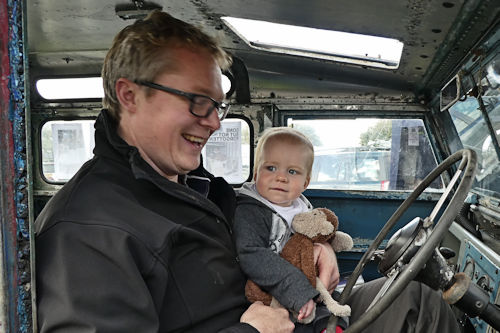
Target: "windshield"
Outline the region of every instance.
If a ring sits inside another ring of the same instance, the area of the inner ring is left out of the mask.
[[[492,137],[488,124],[490,122],[498,140],[500,133],[500,57],[498,54],[490,63],[486,65],[481,76],[481,81],[482,99],[488,116],[485,118],[482,113],[478,99],[472,97],[468,97],[464,100],[458,102],[450,108],[450,113],[464,148],[470,148],[476,151],[478,158],[478,169],[475,182],[473,188],[477,190],[496,197],[500,198],[500,171],[499,154],[500,150],[496,145],[495,141]]]
[[[412,191],[428,173],[437,166],[427,135],[424,123],[421,119],[397,119],[375,118],[337,119],[298,119],[288,118],[288,126],[294,127],[308,136],[314,145],[315,153],[309,189],[363,190],[376,191]],[[441,191],[443,187],[442,180],[438,179],[428,187],[427,191]]]

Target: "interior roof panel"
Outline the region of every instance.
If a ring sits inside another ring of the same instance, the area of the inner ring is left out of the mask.
[[[203,26],[207,32],[217,37],[228,50],[248,62],[248,66],[258,70],[259,62],[258,57],[268,58],[270,62],[276,56],[251,49],[221,22],[220,16],[231,16],[327,29],[368,34],[399,39],[405,44],[400,66],[397,70],[373,70],[355,66],[338,65],[328,61],[306,60],[304,67],[311,66],[323,73],[325,78],[334,80],[339,71],[345,70],[354,77],[370,82],[381,76],[389,78],[386,88],[399,86],[412,89],[435,89],[447,79],[443,74],[437,75],[443,53],[458,48],[452,58],[445,61],[457,64],[470,49],[472,43],[484,30],[475,31],[476,35],[470,35],[471,29],[464,24],[472,19],[487,27],[498,19],[498,9],[494,0],[452,0],[436,1],[424,0],[386,1],[318,0],[307,1],[297,0],[189,0],[159,0],[153,1],[175,17]],[[99,67],[106,51],[116,33],[131,22],[119,18],[115,13],[115,5],[120,4],[132,5],[135,1],[92,0],[80,1],[57,1],[27,0],[29,57],[32,64],[51,72],[65,73],[80,67],[81,72],[92,71]],[[299,63],[295,57],[286,56],[274,65],[276,70],[284,74]]]

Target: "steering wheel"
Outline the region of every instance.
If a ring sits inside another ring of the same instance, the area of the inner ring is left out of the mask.
[[[437,178],[457,162],[461,161],[460,165],[430,215],[422,221],[425,234],[423,237],[425,241],[407,264],[403,265],[394,265],[393,275],[389,277],[374,301],[363,315],[346,329],[343,333],[354,333],[359,332],[378,317],[394,300],[410,282],[414,279],[424,266],[444,236],[454,219],[458,214],[464,202],[473,182],[477,166],[477,155],[472,149],[463,149],[450,156],[437,166],[415,189],[410,195],[399,207],[386,223],[359,262],[348,281],[339,299],[339,304],[345,304],[355,283],[365,266],[371,259],[378,247],[402,215],[428,186]],[[439,220],[433,228],[435,218],[447,198],[455,186],[459,182],[454,194]],[[337,318],[333,314],[328,323],[327,332],[335,332]],[[409,223],[415,224],[415,220]],[[390,239],[386,251],[389,247]]]

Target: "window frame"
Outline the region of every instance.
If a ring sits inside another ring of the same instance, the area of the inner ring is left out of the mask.
[[[331,106],[332,110],[314,109],[303,110],[293,107],[276,105],[277,113],[275,118],[279,124],[274,126],[286,126],[290,118],[303,120],[324,119],[344,119],[367,118],[394,119],[422,119],[425,128],[431,149],[438,165],[444,160],[443,156],[448,156],[440,150],[440,146],[433,133],[432,127],[436,125],[431,121],[429,109],[417,104],[406,104],[402,103],[391,105],[388,104],[376,106],[378,105],[355,104],[355,103],[350,104],[350,110],[346,111],[346,106],[342,103],[340,104]],[[306,189],[306,195],[323,196],[348,196],[352,195],[382,199],[405,199],[410,190],[383,190],[383,191],[340,189]],[[442,195],[441,191],[429,192],[425,191],[420,195],[419,200],[436,200]],[[452,177],[445,173],[442,176],[443,183],[446,185]]]
[[[35,115],[34,118],[35,130],[34,137],[36,137],[36,153],[34,157],[36,163],[35,176],[36,188],[41,188],[45,193],[48,190],[56,190],[63,186],[68,181],[55,181],[47,179],[44,173],[43,168],[42,127],[49,122],[56,121],[66,121],[97,120],[98,111],[94,116],[92,112],[85,115],[81,115],[82,110],[72,110],[67,113],[69,114],[63,116],[51,117],[51,113],[44,113],[40,114],[41,119]],[[229,114],[226,119],[239,119],[245,122],[249,128],[249,147],[250,151],[248,155],[249,157],[249,174],[247,178],[244,182],[231,184],[234,187],[240,187],[243,183],[251,180],[253,175],[254,151],[254,128],[253,124],[249,118],[245,116],[237,114]]]
[[[97,118],[97,114],[96,116],[88,116],[75,117],[71,116],[63,116],[51,118],[46,118],[42,121],[36,126],[37,130],[37,142],[36,149],[37,153],[36,164],[36,173],[38,174],[38,178],[42,180],[46,184],[54,186],[62,186],[68,181],[54,181],[47,179],[44,173],[43,166],[43,160],[42,129],[44,125],[50,122],[61,121],[69,121],[67,122],[76,121],[93,120],[94,122]]]

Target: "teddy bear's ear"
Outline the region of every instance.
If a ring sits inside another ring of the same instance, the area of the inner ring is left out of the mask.
[[[326,208],[315,208],[321,211],[326,215],[327,219],[327,220],[333,224],[335,230],[338,230],[338,226],[339,222],[338,223],[338,218],[334,213],[334,212]]]
[[[310,212],[304,212],[295,215],[292,221],[292,227],[295,232],[300,233],[302,234],[305,229],[307,228]]]

